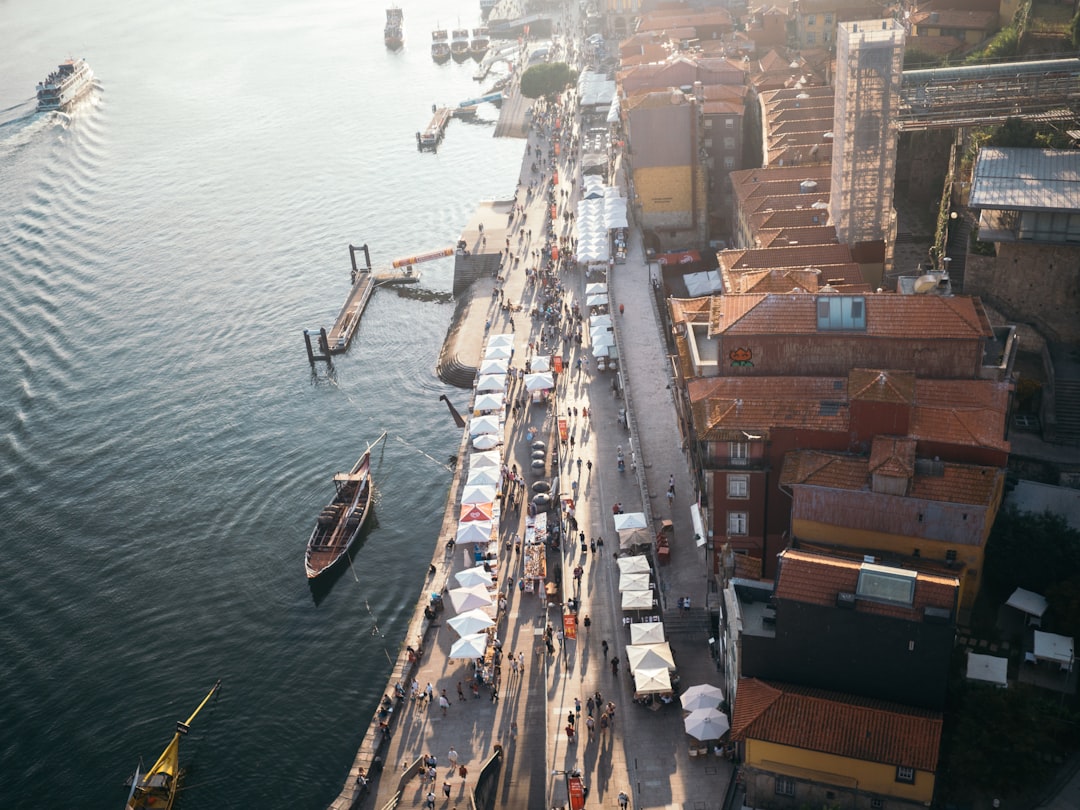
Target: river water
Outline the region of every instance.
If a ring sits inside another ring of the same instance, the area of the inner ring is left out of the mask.
[[[492,138],[495,109],[482,109],[477,123],[452,122],[438,154],[416,152],[414,133],[426,124],[433,103],[454,104],[488,87],[474,82],[475,63],[434,65],[428,53],[432,28],[479,24],[479,4],[419,0],[404,5],[406,48],[393,54],[382,46],[383,7],[349,0],[195,0],[189,3],[10,1],[0,5],[0,533],[0,806],[120,806],[125,780],[141,756],[148,766],[217,678],[223,693],[197,721],[182,751],[194,764],[181,807],[324,807],[339,790],[382,689],[426,574],[460,436],[438,398],[445,392],[462,408],[466,393],[441,385],[433,371],[453,304],[379,291],[372,300],[351,352],[336,363],[334,377],[312,377],[300,330],[331,324],[348,291],[348,244],[370,243],[377,268],[396,258],[453,244],[479,199],[511,196],[524,143]],[[313,519],[332,491],[331,475],[348,467],[384,429],[389,436],[376,455],[376,518],[352,566],[316,601],[303,575],[303,550]],[[69,116],[35,113],[34,85],[69,54],[88,58],[101,88]],[[422,266],[424,289],[451,290],[452,258]]]

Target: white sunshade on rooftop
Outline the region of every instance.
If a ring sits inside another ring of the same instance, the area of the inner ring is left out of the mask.
[[[587,296],[586,301],[587,306],[592,307],[603,306],[608,304],[608,297],[606,293],[604,294],[596,294],[591,296]]]
[[[1003,687],[1008,686],[1007,674],[1008,658],[975,653],[969,650],[967,654],[967,664],[966,675],[967,679],[986,682]]]
[[[596,315],[589,318],[590,330],[600,327],[612,327],[612,319],[609,313],[603,315]]]
[[[456,533],[455,540],[458,543],[484,543],[490,541],[493,525],[492,521],[467,521],[469,522],[459,523]]]

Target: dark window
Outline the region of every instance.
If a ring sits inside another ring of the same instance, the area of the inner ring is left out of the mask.
[[[775,792],[777,795],[788,796],[795,796],[795,785],[794,780],[787,777],[777,776],[775,784]]]
[[[914,784],[915,780],[915,771],[913,767],[898,766],[896,770],[896,781],[908,784]]]

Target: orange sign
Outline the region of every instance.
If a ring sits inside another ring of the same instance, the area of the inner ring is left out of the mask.
[[[577,618],[576,614],[568,613],[563,615],[564,623],[564,636],[568,639],[576,639]]]
[[[563,373],[563,358],[557,354],[553,359],[553,367],[556,373]]]
[[[566,418],[558,418],[558,427],[561,441],[568,441],[568,423]]]

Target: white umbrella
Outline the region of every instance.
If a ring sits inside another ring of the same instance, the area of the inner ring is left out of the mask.
[[[489,335],[487,342],[487,347],[500,346],[513,346],[514,342],[514,333],[498,333]]]
[[[608,298],[606,294],[599,294],[597,295],[587,296],[586,302],[587,306],[592,307],[603,306],[608,304]]]
[[[539,355],[531,359],[530,364],[530,371],[535,373],[542,372],[546,372],[550,370],[550,355]]]
[[[486,587],[479,585],[449,590],[447,594],[456,613],[461,614],[472,609],[491,607],[493,601]]]
[[[481,608],[475,608],[446,620],[448,625],[461,636],[466,636],[479,633],[483,630],[494,625],[494,620]]]
[[[649,572],[651,568],[647,557],[643,555],[637,555],[633,556],[621,557],[616,561],[621,572]]]
[[[635,513],[627,513],[617,514],[613,516],[614,523],[616,531],[621,531],[629,529],[647,528],[648,523],[644,513],[637,512]]]
[[[458,525],[455,539],[457,543],[474,543],[487,542],[491,540],[492,521],[469,521]]]
[[[472,443],[474,448],[478,450],[488,450],[497,447],[502,443],[502,439],[496,435],[488,433],[473,438]]]
[[[496,488],[492,485],[486,484],[484,485],[466,485],[461,500],[461,504],[482,504],[491,503],[495,500]]]
[[[492,583],[492,578],[491,573],[487,571],[481,566],[478,566],[457,572],[454,576],[459,585],[463,587],[469,587],[477,585],[487,586]]]
[[[648,590],[651,578],[649,572],[630,572],[621,574],[619,580],[619,590]]]
[[[497,451],[487,451],[483,452],[474,452],[468,457],[469,469],[472,470],[489,467],[501,467],[502,463],[501,453]]]
[[[622,610],[628,610],[651,609],[653,605],[653,592],[650,590],[628,591],[621,592],[622,599],[621,604]]]
[[[501,410],[504,406],[505,402],[505,398],[502,393],[494,392],[486,392],[477,396],[473,404],[474,411],[490,411]]]
[[[672,691],[669,672],[665,667],[633,670],[636,693],[667,693]]]
[[[497,467],[483,467],[470,469],[466,482],[466,486],[473,485],[498,485],[501,479],[501,470]]]
[[[602,344],[600,345],[594,345],[592,349],[592,353],[594,357],[606,357],[610,356],[612,345],[606,344]]]
[[[449,658],[453,659],[473,659],[483,657],[486,651],[489,639],[485,633],[478,633],[464,636],[452,645]]]
[[[610,315],[605,314],[603,315],[599,315],[593,316],[589,319],[590,329],[593,329],[599,327],[611,327],[613,323]]]
[[[484,434],[498,434],[504,430],[497,415],[488,415],[473,418],[470,423],[470,436],[476,436]]]
[[[635,645],[639,645],[661,643],[665,641],[665,636],[662,622],[642,622],[630,624],[630,634],[631,644]]]
[[[607,287],[606,283],[598,282],[588,283],[585,290],[587,296],[588,295],[607,293]]]
[[[618,534],[620,545],[620,549],[629,549],[635,546],[651,544],[653,538],[651,533],[648,529],[640,528],[619,531]]]
[[[699,684],[688,688],[680,697],[680,701],[684,710],[691,712],[701,709],[717,709],[719,705],[724,699],[724,692],[718,687],[706,684]]]
[[[684,726],[687,734],[700,741],[716,740],[723,736],[730,728],[730,724],[726,716],[715,709],[699,709],[690,713],[684,720]]]
[[[505,374],[510,364],[506,358],[487,358],[482,361],[479,371],[480,374]]]
[[[494,392],[500,392],[505,391],[506,385],[505,375],[484,375],[479,378],[477,385],[477,393]]]
[[[525,386],[527,391],[532,392],[542,390],[548,390],[554,387],[554,379],[550,373],[538,373],[536,374],[527,374],[525,377]]]
[[[631,669],[635,670],[640,668],[649,669],[663,667],[674,669],[675,665],[673,655],[667,642],[657,644],[637,645],[627,645],[626,653]]]

